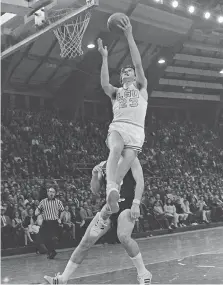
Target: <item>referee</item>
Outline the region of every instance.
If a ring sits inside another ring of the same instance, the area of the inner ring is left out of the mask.
[[[53,260],[57,253],[55,250],[55,237],[57,236],[59,228],[60,214],[65,210],[61,201],[55,198],[55,196],[56,192],[54,188],[49,188],[47,192],[48,198],[43,199],[40,203],[35,212],[36,217],[37,216],[41,214],[43,218],[42,232],[44,241],[44,243],[48,251],[48,258]]]

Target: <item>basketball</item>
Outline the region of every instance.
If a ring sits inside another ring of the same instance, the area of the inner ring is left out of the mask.
[[[122,19],[128,17],[128,16],[123,13],[115,13],[111,15],[108,20],[107,25],[109,31],[114,32],[120,34],[124,32],[116,25],[120,24]]]

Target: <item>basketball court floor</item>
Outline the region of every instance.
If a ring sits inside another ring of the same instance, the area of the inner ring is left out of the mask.
[[[163,236],[142,239],[138,241],[146,266],[153,273],[153,284],[223,284],[223,245],[222,241],[223,231],[223,227],[201,230],[190,232],[180,233]],[[86,260],[72,277],[69,284],[137,284],[136,271],[133,267],[131,261],[126,254],[121,245],[98,245],[91,249]],[[68,250],[60,251],[54,260],[47,260],[45,255],[39,255],[33,254],[11,257],[2,258],[2,275],[1,284],[44,284],[44,274],[53,275],[58,272],[62,272],[71,254],[72,249]]]

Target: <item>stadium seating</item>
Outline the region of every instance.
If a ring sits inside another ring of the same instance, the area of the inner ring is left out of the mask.
[[[1,188],[2,202],[2,210],[5,216],[9,217],[6,224],[2,225],[3,248],[13,247],[32,243],[25,240],[25,228],[24,221],[29,211],[29,207],[35,209],[42,198],[46,197],[46,188],[51,184],[56,188],[58,197],[64,204],[69,206],[72,215],[72,221],[79,230],[77,234],[77,241],[82,236],[81,228],[82,218],[80,214],[84,202],[87,208],[95,214],[104,202],[105,194],[102,190],[100,199],[92,195],[90,188],[91,171],[94,165],[107,158],[108,152],[105,142],[109,122],[103,123],[88,121],[83,122],[62,120],[54,111],[43,111],[38,113],[21,110],[6,110],[2,111],[2,134],[1,138],[2,158],[1,164],[2,174]],[[179,219],[178,226],[182,227],[193,224],[202,223],[208,223],[221,220],[223,213],[223,149],[219,148],[217,143],[218,137],[216,133],[206,125],[196,122],[159,119],[153,118],[152,125],[146,126],[146,140],[143,151],[139,157],[144,170],[145,180],[145,190],[143,198],[143,202],[147,210],[142,212],[143,220],[148,221],[148,215],[154,217],[154,224],[149,227],[154,229],[162,223],[156,223],[157,218],[154,211],[154,203],[158,200],[162,201],[163,217],[167,215],[163,207],[169,197],[172,201]],[[17,212],[22,223],[18,230],[15,224],[15,216]],[[7,239],[9,235],[16,238]],[[148,223],[153,223],[150,218]]]

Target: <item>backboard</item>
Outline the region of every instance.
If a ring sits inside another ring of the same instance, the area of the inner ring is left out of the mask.
[[[95,7],[99,5],[99,1],[97,0],[47,0],[2,0],[1,3],[2,8],[2,12],[14,14],[14,17],[12,17],[7,21],[1,25],[2,34],[2,38],[5,36],[11,36],[11,41],[5,45],[2,49],[1,59],[6,58],[22,48],[30,44],[35,41],[44,34],[48,32],[56,29],[60,26],[69,21],[76,16]],[[49,16],[53,8],[54,9],[69,8],[67,7],[73,7],[72,11],[52,24],[47,20],[48,14]],[[42,21],[43,25],[35,26],[36,18],[41,14],[46,21]]]

